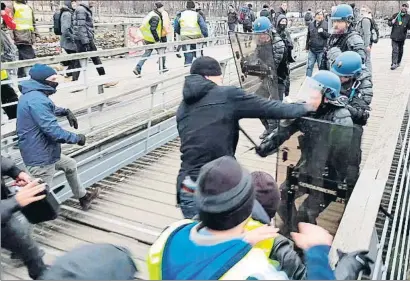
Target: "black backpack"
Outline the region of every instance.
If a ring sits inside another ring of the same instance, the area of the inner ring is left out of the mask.
[[[61,15],[62,15],[61,11],[58,11],[54,13],[53,18],[53,24],[54,34],[57,35],[62,35],[61,26]]]

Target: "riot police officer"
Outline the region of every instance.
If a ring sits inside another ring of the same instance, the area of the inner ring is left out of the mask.
[[[324,51],[324,57],[323,57],[320,69],[325,70],[329,70],[332,62],[337,57],[337,49],[339,49],[343,52],[348,51],[353,51],[359,54],[362,60],[362,64],[365,64],[367,58],[363,40],[359,33],[355,31],[353,23],[354,21],[354,13],[352,7],[346,4],[342,4],[335,7],[332,12],[329,22],[329,33],[331,34]]]
[[[363,69],[361,58],[356,52],[348,51],[338,55],[331,67],[331,71],[340,77],[342,85],[341,93],[344,97],[344,102],[352,117],[355,127],[356,134],[354,136],[351,154],[353,156],[351,165],[349,167],[349,185],[354,186],[358,178],[360,168],[362,151],[360,147],[363,133],[363,126],[367,124],[371,108],[370,107],[373,95],[373,86],[370,73],[367,69]]]
[[[284,87],[281,88],[279,75],[280,76],[281,74],[279,66],[286,62],[286,56],[285,54],[286,50],[285,45],[283,40],[273,27],[271,21],[266,17],[259,17],[254,23],[254,28],[253,26],[254,33],[258,34],[260,38],[255,52],[260,60],[269,66],[272,71],[271,75],[261,77],[261,85],[254,93],[262,97],[277,100],[283,100]],[[261,120],[265,128],[265,132],[261,135],[261,139],[264,138],[277,127],[277,121],[273,120]],[[261,41],[265,33],[267,40]]]
[[[282,232],[288,235],[290,231],[295,231],[299,222],[316,223],[316,219],[319,215],[335,198],[320,190],[327,187],[324,175],[333,182],[344,182],[347,176],[347,171],[351,162],[350,155],[345,152],[350,150],[353,128],[353,124],[349,110],[345,106],[340,100],[341,83],[339,77],[330,71],[320,71],[311,78],[307,77],[299,92],[304,93],[313,93],[323,100],[316,113],[311,115],[311,118],[298,118],[290,124],[281,123],[278,129],[264,139],[256,151],[261,157],[265,157],[274,152],[287,140],[298,131],[302,133],[298,138],[299,142],[298,146],[301,151],[301,156],[294,169],[300,175],[305,175],[311,179],[309,183],[320,188],[309,190],[309,194],[297,211],[293,202],[295,198],[306,194],[301,187],[294,194],[292,185],[296,184],[288,177],[281,187],[282,192],[281,196],[282,200],[278,212],[285,224]]]

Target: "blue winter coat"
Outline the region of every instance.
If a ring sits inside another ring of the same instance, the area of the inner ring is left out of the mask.
[[[64,116],[67,114],[66,109],[56,107],[46,93],[52,93],[55,91],[52,87],[40,83],[34,80],[20,82],[22,95],[18,101],[16,129],[19,140],[19,147],[25,166],[42,166],[56,163],[60,159],[61,151],[61,143],[69,143],[73,144],[79,141],[78,135],[67,131],[60,127],[55,116]]]

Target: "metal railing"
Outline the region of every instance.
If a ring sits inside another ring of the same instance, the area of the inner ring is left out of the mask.
[[[86,147],[80,148],[68,145],[63,145],[63,152],[75,158],[78,162],[81,179],[89,186],[113,172],[129,160],[135,159],[176,137],[176,129],[173,122],[176,109],[180,102],[184,76],[190,71],[184,67],[182,69],[149,83],[145,83],[120,94],[94,102],[74,110],[81,124],[86,123],[90,120],[98,120],[98,124],[92,124],[87,131],[82,130],[91,141]],[[96,55],[107,56],[129,52],[130,48],[120,48],[122,49],[109,50],[63,56],[54,58],[41,58],[4,64],[5,68],[10,69],[25,66],[29,66],[35,63],[53,63],[70,59],[80,59],[85,60]],[[232,58],[230,46],[226,45],[228,51],[225,57],[219,60],[224,70],[225,84],[238,84],[238,78],[235,65]],[[56,175],[55,189],[64,186],[59,193],[60,200],[63,201],[71,196],[71,190],[64,184],[65,180],[61,173]],[[220,42],[228,38],[225,37],[186,41],[184,44],[192,42]],[[170,42],[161,45],[172,50],[182,42]],[[103,117],[113,112],[121,112],[120,116],[110,117],[102,121]],[[17,152],[10,150],[9,155],[21,162]],[[294,40],[304,40],[304,34],[293,36]],[[304,62],[306,58],[300,55],[298,63]],[[61,126],[68,128],[67,121],[63,121]],[[86,86],[90,88],[91,81],[85,80]],[[15,134],[9,134],[6,139],[11,140]],[[133,48],[147,50],[147,46]],[[15,143],[11,142],[6,146],[2,145],[2,149]],[[163,55],[172,55],[176,54],[171,52]],[[103,82],[115,79],[110,77]],[[212,48],[209,43],[207,49]],[[96,86],[103,81],[96,82]]]
[[[369,250],[369,254],[375,261],[370,278],[375,280],[386,279],[394,280],[399,279],[405,279],[409,265],[409,253],[410,249],[409,240],[409,203],[410,199],[409,184],[409,126],[408,115],[410,107],[410,93],[406,84],[406,78],[410,76],[410,66],[406,66],[400,77],[399,82],[395,87],[394,99],[389,100],[384,115],[368,156],[346,208],[333,244],[331,255],[334,264],[338,259],[335,249],[351,252],[361,250]],[[377,227],[378,217],[383,219],[378,224],[382,227]]]

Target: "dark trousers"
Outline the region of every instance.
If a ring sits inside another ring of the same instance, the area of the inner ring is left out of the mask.
[[[396,41],[392,40],[392,64],[400,64],[402,60],[405,41]]]
[[[35,52],[32,46],[30,45],[22,45],[18,44],[20,45],[16,45],[18,50],[19,56],[19,60],[25,60],[32,59],[36,57]],[[24,67],[22,68],[18,68],[18,78],[22,78],[27,76],[27,74],[25,69]]]
[[[185,64],[185,65],[189,65],[192,64],[194,57],[196,57],[196,44],[192,44],[188,45],[183,45],[182,48],[183,52],[184,50]],[[189,50],[193,52],[185,52]]]
[[[68,66],[67,70],[69,70],[76,69],[81,67],[79,60],[72,60],[62,63],[66,66]],[[75,81],[78,80],[78,79],[80,72],[78,71],[74,72],[72,72],[67,74],[68,76],[72,76],[74,78],[71,80]],[[68,54],[72,54],[77,53],[77,51],[65,49],[66,53]],[[75,78],[77,79],[74,79]]]
[[[14,90],[10,85],[11,84],[7,84],[5,85],[1,85],[1,100],[2,104],[13,103],[11,102],[16,102],[18,101],[18,97]],[[13,105],[11,105],[3,108],[9,120],[14,119],[16,118],[17,114],[17,104]]]
[[[76,41],[78,52],[79,53],[91,51],[97,51],[94,41],[90,41],[90,43],[88,44],[83,44],[79,41]],[[98,57],[93,57],[91,58],[94,65],[102,65],[102,63],[100,57],[96,56]],[[101,66],[96,68],[99,75],[105,75],[105,71],[104,67]],[[78,79],[80,72],[75,72],[75,75],[73,72],[73,81],[79,80]]]
[[[252,26],[247,26],[243,25],[243,32],[245,32],[252,33],[253,31],[252,30]]]
[[[38,279],[46,269],[46,266],[43,261],[40,249],[31,236],[28,224],[24,224],[19,221],[15,215],[4,225],[2,225],[1,232],[1,247],[10,251],[20,258],[21,258],[28,270],[29,276],[33,279]]]
[[[236,28],[237,24],[235,23],[228,23],[228,25],[229,31],[233,31],[232,32],[236,31]]]

